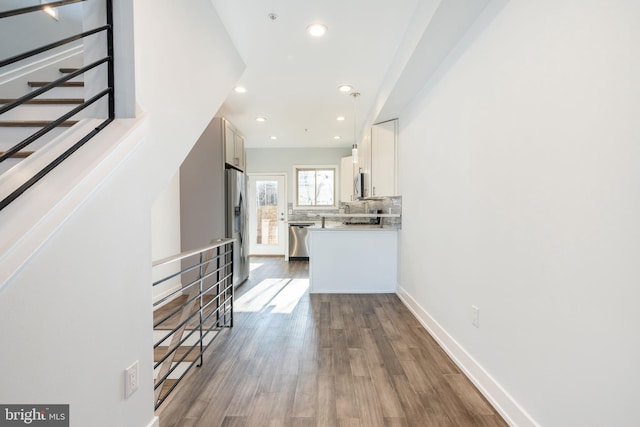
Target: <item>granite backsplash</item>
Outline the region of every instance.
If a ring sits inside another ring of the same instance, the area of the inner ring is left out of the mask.
[[[360,214],[365,213],[402,214],[402,196],[393,196],[391,197],[374,197],[348,202],[341,202],[338,209],[309,209],[293,208],[293,203],[288,203],[288,211],[293,213],[288,215],[288,221],[314,221],[315,219],[307,214],[318,215],[325,213],[343,213],[347,214],[352,213],[356,213]],[[390,227],[401,228],[401,216],[397,218],[384,218],[384,222],[385,226]],[[350,217],[345,217],[339,221],[349,221]]]

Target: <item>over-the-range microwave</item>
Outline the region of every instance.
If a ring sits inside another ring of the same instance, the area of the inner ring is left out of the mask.
[[[354,181],[354,198],[356,199],[360,199],[365,197],[365,173],[361,172],[355,174]]]

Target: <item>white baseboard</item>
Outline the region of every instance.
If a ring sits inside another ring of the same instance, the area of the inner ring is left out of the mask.
[[[535,421],[479,363],[452,337],[446,331],[404,288],[398,286],[397,294],[401,300],[428,332],[438,343],[454,362],[472,382],[510,426],[525,427],[541,427]]]
[[[152,420],[151,420],[147,426],[148,427],[160,427],[159,418],[158,416],[154,416]]]

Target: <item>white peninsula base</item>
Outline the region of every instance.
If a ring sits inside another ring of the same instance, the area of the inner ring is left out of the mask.
[[[397,229],[373,229],[341,228],[339,229],[310,229],[309,242],[310,259],[309,264],[310,293],[395,293],[397,285]]]

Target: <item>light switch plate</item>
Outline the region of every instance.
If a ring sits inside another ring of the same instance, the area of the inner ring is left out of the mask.
[[[471,315],[472,325],[477,328],[479,328],[479,308],[473,305],[471,307]]]

